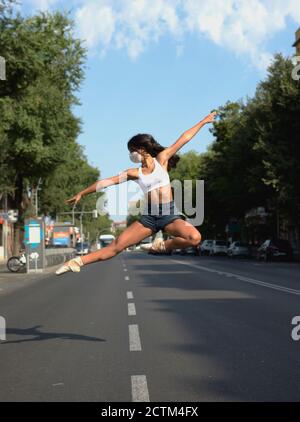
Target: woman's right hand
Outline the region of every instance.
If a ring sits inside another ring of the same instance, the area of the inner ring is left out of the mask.
[[[83,194],[79,193],[77,194],[71,198],[65,201],[66,204],[71,205],[76,205],[81,199],[82,195]]]

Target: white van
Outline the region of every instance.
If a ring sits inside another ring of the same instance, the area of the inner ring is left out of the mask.
[[[114,236],[110,234],[105,234],[107,235],[101,235],[99,236],[99,240],[98,245],[99,243],[99,249],[100,249],[107,246],[114,240],[115,240],[115,236]]]

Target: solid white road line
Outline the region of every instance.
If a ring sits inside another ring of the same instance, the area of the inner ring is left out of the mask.
[[[196,268],[202,270],[216,273],[220,275],[224,275],[234,277],[241,281],[247,282],[253,284],[259,285],[263,287],[266,287],[271,289],[280,291],[296,295],[300,295],[300,290],[297,290],[289,288],[275,284],[270,283],[259,280],[254,279],[237,274],[221,271],[223,272],[202,266],[197,265],[186,262],[173,259],[172,260],[172,261],[185,265]]]
[[[140,338],[138,325],[136,324],[132,324],[130,325],[129,326],[129,345],[130,351],[140,351],[142,350]]]
[[[128,315],[130,316],[134,316],[136,315],[136,311],[135,304],[133,303],[128,303]]]
[[[133,299],[133,292],[129,291],[127,293],[127,299]]]
[[[132,392],[132,401],[135,402],[150,402],[149,394],[148,389],[146,376],[144,375],[133,375],[135,376],[131,376]]]

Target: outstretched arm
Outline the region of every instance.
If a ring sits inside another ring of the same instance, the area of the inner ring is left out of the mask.
[[[137,171],[138,173],[138,168],[128,169],[123,171],[116,176],[111,177],[100,180],[91,185],[85,189],[81,191],[73,197],[65,201],[66,204],[76,204],[83,196],[94,192],[98,192],[106,187],[122,183],[127,181],[136,179],[138,176]]]
[[[216,112],[212,112],[202,120],[194,126],[191,128],[185,131],[178,139],[175,143],[168,147],[158,154],[157,158],[161,163],[165,163],[167,161],[181,148],[192,139],[205,124],[213,122],[217,113]]]

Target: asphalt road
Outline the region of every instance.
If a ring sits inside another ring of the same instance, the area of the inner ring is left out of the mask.
[[[245,260],[230,260],[226,258],[167,256],[152,256],[136,252],[125,252],[108,261],[89,265],[78,274],[68,273],[59,277],[49,274],[45,277],[12,290],[7,287],[7,282],[0,283],[0,315],[6,319],[7,330],[6,341],[0,341],[0,401],[94,401],[98,402],[135,401],[300,401],[300,342],[292,339],[292,318],[300,314],[300,265],[284,263],[261,263]]]

